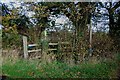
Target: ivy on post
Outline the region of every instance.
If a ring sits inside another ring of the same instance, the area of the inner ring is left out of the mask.
[[[43,60],[42,58],[44,64],[45,63],[47,62],[47,58],[48,46],[47,36],[47,32],[46,29],[43,33],[42,48]]]

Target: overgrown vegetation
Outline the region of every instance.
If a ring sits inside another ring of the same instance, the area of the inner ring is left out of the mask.
[[[9,33],[11,34],[5,33],[3,31],[1,38],[2,36],[2,45],[4,46],[1,46],[5,49],[10,48],[22,47],[22,36],[14,33]]]
[[[31,60],[11,59],[10,58],[3,61],[2,69],[3,73],[4,74],[12,78],[117,78],[117,68],[119,67],[117,62],[119,59],[120,58],[116,58],[113,60],[102,60],[96,63],[91,62],[89,61],[80,63],[82,64],[76,65],[71,65],[64,63],[62,63],[55,61],[51,63],[46,64],[38,62],[40,61],[38,60]],[[118,55],[117,57],[119,57]]]
[[[115,56],[120,50],[120,45],[119,43],[120,39],[119,34],[120,36],[120,24],[119,26],[120,18],[120,1],[116,2],[108,2],[104,3],[100,2],[90,3],[92,2],[62,2],[58,3],[58,2],[54,3],[48,2],[22,2],[14,3],[14,2],[6,4],[4,3],[0,3],[0,7],[2,8],[2,17],[3,19],[1,24],[2,26],[2,36],[2,44],[4,61],[2,66],[3,74],[12,77],[45,78],[74,78],[110,78],[117,77],[118,73],[117,72],[117,68],[119,71],[119,56]],[[42,50],[38,52],[31,52],[28,56],[28,60],[23,60],[23,45],[22,36],[26,36],[28,39],[28,44],[38,44],[38,47],[28,46],[29,50],[38,49]],[[36,56],[38,60],[31,60],[31,58],[35,58]],[[14,6],[18,4],[20,6]],[[61,21],[63,23],[57,23]],[[50,42],[53,45],[49,45]]]

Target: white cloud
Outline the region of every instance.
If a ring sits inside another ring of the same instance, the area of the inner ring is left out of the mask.
[[[1,30],[3,26],[0,24],[0,28]]]
[[[68,18],[65,16],[61,16],[60,18],[56,19],[56,23],[65,24],[67,21],[68,23]]]

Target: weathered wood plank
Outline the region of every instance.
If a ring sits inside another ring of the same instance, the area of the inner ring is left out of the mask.
[[[58,45],[58,43],[49,43],[49,45]]]
[[[38,52],[42,50],[40,49],[36,49],[38,50],[28,50],[28,53],[34,52]]]
[[[31,47],[38,46],[38,44],[30,44],[27,46]]]
[[[71,44],[68,42],[60,42],[60,44]]]
[[[28,54],[27,43],[27,37],[25,36],[23,36],[23,41],[24,53],[24,58],[27,59],[28,58]]]
[[[48,51],[56,51],[58,49],[48,49]]]

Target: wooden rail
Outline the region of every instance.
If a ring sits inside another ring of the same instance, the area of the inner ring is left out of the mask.
[[[31,47],[38,46],[38,44],[30,44],[27,46]]]
[[[40,49],[36,49],[38,50],[28,50],[29,53],[34,52],[38,52],[42,50]]]
[[[32,47],[30,48],[35,47],[40,45],[38,44],[29,44],[28,46],[27,41],[27,37],[25,36],[23,36],[23,40],[24,54],[24,58],[28,58],[28,53],[37,52],[42,51],[42,49],[31,50],[27,50],[30,49],[27,47]],[[47,43],[49,44],[48,49],[48,51],[53,51],[53,52],[58,50],[58,45],[65,45],[63,44],[67,45],[71,43],[68,42],[62,42],[58,43]],[[66,49],[67,49],[67,48],[66,47]]]
[[[39,45],[40,44],[27,44],[27,37],[25,36],[23,36],[23,41],[24,53],[24,58],[28,58],[28,53],[37,52],[42,51],[42,49],[30,50],[28,50],[30,46],[31,48],[34,47],[35,47]],[[49,43],[49,46],[57,46],[59,44],[57,43]],[[52,48],[50,49],[49,47],[48,51],[57,51],[57,49],[56,48]]]
[[[48,49],[48,51],[57,51],[57,49]]]
[[[58,45],[58,43],[49,43],[49,45]]]

